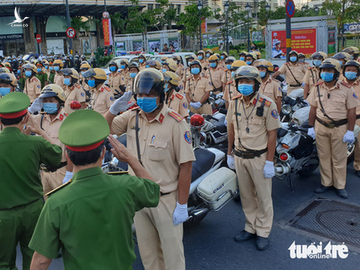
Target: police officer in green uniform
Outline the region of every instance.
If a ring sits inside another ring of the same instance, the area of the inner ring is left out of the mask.
[[[0,120],[3,126],[3,129],[0,134],[0,205],[0,269],[16,269],[16,247],[19,241],[23,259],[23,269],[29,269],[33,251],[28,246],[39,215],[44,204],[42,183],[39,174],[40,164],[44,164],[50,167],[56,168],[60,163],[62,155],[61,147],[50,143],[51,139],[37,126],[32,123],[27,111],[30,101],[29,97],[23,93],[19,92],[12,92],[0,99]],[[32,132],[40,133],[44,138],[37,136],[29,136],[21,133],[25,124],[32,126]]]
[[[109,134],[109,127],[102,115],[95,111],[89,110],[80,110],[72,113],[64,121],[59,132],[59,138],[66,147],[67,156],[74,165],[74,175],[71,181],[51,193],[40,216],[29,246],[35,251],[31,265],[32,269],[47,269],[53,258],[57,257],[61,245],[65,269],[130,269],[135,258],[134,245],[132,238],[132,225],[135,212],[145,207],[156,207],[159,201],[160,188],[132,154],[113,137],[108,138],[114,148],[112,152],[120,161],[127,162],[134,171],[136,176],[131,176],[127,174],[115,175],[107,175],[102,172],[101,167],[105,152],[103,141]]]
[[[36,77],[40,80],[41,84],[41,89],[43,89],[48,83],[48,76],[45,72],[43,68],[44,66],[42,62],[40,61],[39,60],[36,64],[37,72]]]
[[[20,72],[18,82],[19,80],[19,88],[23,91],[25,86],[25,82],[27,78],[25,75],[24,68],[23,70],[22,66],[19,67]]]
[[[54,69],[53,62],[51,61],[49,61],[49,71],[50,69],[49,78],[49,83],[51,84],[55,83],[54,82],[55,73],[56,73]]]

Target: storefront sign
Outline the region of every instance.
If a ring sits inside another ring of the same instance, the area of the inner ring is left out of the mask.
[[[0,40],[12,40],[19,39],[23,39],[23,34],[10,34],[8,35],[0,35]]]

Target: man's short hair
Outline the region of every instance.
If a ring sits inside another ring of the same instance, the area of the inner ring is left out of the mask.
[[[10,119],[2,118],[0,116],[0,122],[5,126],[16,125],[20,123],[26,115],[25,113],[24,115],[19,117]]]
[[[83,166],[96,163],[100,157],[104,144],[102,144],[96,148],[92,150],[81,152],[73,151],[66,148],[66,150],[71,161],[74,165],[79,166]]]

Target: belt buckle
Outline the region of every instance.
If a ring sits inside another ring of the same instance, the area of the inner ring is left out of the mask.
[[[332,128],[330,129],[335,128],[335,124],[328,124],[328,128]]]

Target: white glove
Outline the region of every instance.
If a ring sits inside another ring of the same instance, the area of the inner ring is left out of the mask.
[[[275,176],[275,170],[273,162],[269,161],[266,160],[265,165],[263,171],[263,173],[265,178],[271,178]]]
[[[303,82],[301,85],[301,87],[305,87],[305,83]]]
[[[343,142],[346,143],[354,143],[355,139],[354,137],[354,133],[355,132],[351,131],[348,130],[345,134],[343,138]]]
[[[225,117],[224,124],[227,128],[227,119]]]
[[[175,210],[173,214],[173,222],[174,226],[178,225],[184,222],[188,219],[188,216],[187,203],[185,204],[179,204],[178,201]]]
[[[313,127],[308,129],[307,135],[311,137],[315,140],[315,131]]]
[[[131,105],[128,104],[129,100],[130,101],[132,94],[131,90],[127,92],[125,92],[123,96],[116,100],[111,106],[109,110],[113,115],[116,115],[120,112],[126,111]]]
[[[63,180],[63,184],[67,183],[71,178],[72,178],[73,174],[72,172],[66,171],[66,172],[65,176]]]
[[[190,105],[191,106],[195,109],[198,109],[203,105],[199,102],[191,102]]]
[[[43,106],[43,99],[41,98],[36,98],[32,104],[28,109],[28,111],[32,114],[41,110]]]
[[[227,155],[227,164],[230,169],[235,170],[235,166],[234,157],[231,155]]]

